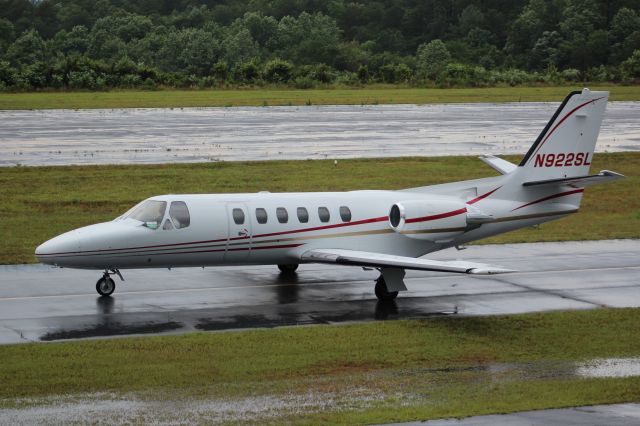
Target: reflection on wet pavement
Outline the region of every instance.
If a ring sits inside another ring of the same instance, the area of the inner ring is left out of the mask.
[[[496,104],[479,104],[262,107],[150,109],[0,111],[0,166],[29,165],[109,164],[301,159],[500,154],[522,154],[528,149],[557,107],[558,103],[518,103]],[[597,147],[598,152],[640,151],[640,102],[609,102]]]
[[[604,241],[471,246],[462,252],[447,250],[429,255],[436,260],[463,259],[469,261],[505,265],[520,272],[503,275],[473,276],[415,271],[408,271],[406,279],[408,290],[391,303],[379,303],[372,293],[377,272],[353,267],[335,267],[324,265],[303,265],[292,275],[281,275],[275,266],[164,269],[123,271],[127,281],[120,284],[112,297],[98,297],[93,288],[97,271],[57,269],[42,265],[0,265],[0,344],[35,341],[161,333],[340,323],[360,321],[376,321],[456,315],[474,316],[519,313],[563,309],[585,309],[599,307],[640,307],[640,240],[613,240]]]
[[[133,325],[120,323],[116,321],[107,321],[101,324],[98,324],[90,328],[61,330],[44,334],[40,339],[42,341],[48,341],[83,338],[118,336],[136,334],[152,334],[175,330],[182,328],[183,324],[177,322],[155,323],[140,323]]]

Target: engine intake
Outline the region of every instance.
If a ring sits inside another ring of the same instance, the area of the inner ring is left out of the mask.
[[[438,241],[452,237],[465,231],[467,226],[466,204],[460,200],[444,199],[439,198],[424,200],[409,200],[396,203],[391,206],[389,213],[389,225],[396,232],[415,239]]]

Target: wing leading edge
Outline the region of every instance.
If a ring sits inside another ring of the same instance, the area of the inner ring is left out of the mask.
[[[388,268],[398,268],[418,270],[474,274],[495,274],[513,272],[515,271],[486,264],[462,261],[439,261],[420,258],[416,258],[360,251],[337,249],[314,249],[302,253],[300,257],[302,261],[318,263],[338,264],[358,266]]]

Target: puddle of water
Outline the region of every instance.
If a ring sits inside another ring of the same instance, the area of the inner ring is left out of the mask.
[[[224,398],[200,400],[164,399],[145,399],[136,394],[123,395],[103,393],[98,393],[75,396],[63,396],[19,399],[15,400],[16,408],[0,408],[0,424],[44,424],[65,424],[69,423],[92,424],[98,419],[107,424],[117,423],[168,424],[215,424],[233,422],[242,422],[257,423],[280,416],[326,411],[343,410],[366,407],[384,399],[385,395],[371,390],[354,388],[342,393],[328,392],[309,392],[302,394],[269,395],[228,399]]]
[[[578,376],[586,378],[603,378],[610,377],[615,378],[640,376],[640,358],[610,358],[606,359],[598,359],[581,364],[576,367],[575,374]]]
[[[245,397],[192,399],[187,397],[138,393],[122,394],[100,393],[5,400],[4,408],[0,408],[0,424],[67,423],[94,423],[96,418],[107,423],[129,423],[180,424],[203,423],[212,424],[233,422],[254,424],[275,421],[282,416],[361,409],[392,401],[395,407],[399,403],[408,407],[415,403],[424,404],[429,398],[424,391],[433,388],[436,393],[440,383],[483,383],[511,381],[550,380],[561,378],[575,378],[628,377],[640,375],[640,358],[607,358],[578,363],[567,361],[547,361],[514,364],[510,363],[427,369],[423,368],[373,371],[366,374],[364,379],[346,378],[348,385],[333,377],[314,379],[314,384],[323,388],[329,386],[340,390],[322,391],[310,389],[301,393],[290,393],[279,395],[258,395]],[[397,391],[399,385],[403,385],[403,393]]]

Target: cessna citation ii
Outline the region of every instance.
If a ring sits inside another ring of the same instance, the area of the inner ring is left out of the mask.
[[[404,278],[406,269],[473,274],[497,274],[511,271],[500,267],[464,261],[436,261],[420,257],[426,254],[483,238],[561,218],[578,211],[585,187],[621,178],[620,174],[605,170],[595,174],[588,174],[609,93],[583,90],[567,96],[518,165],[491,155],[480,158],[501,174],[495,177],[393,191],[367,190],[344,192],[162,195],[149,198],[114,220],[73,230],[45,242],[36,249],[35,254],[40,262],[62,267],[104,270],[95,287],[100,296],[110,296],[116,287],[112,275],[122,277],[120,270],[131,268],[161,268],[227,265],[277,265],[283,273],[293,273],[301,262],[347,265],[378,269],[380,274],[375,283],[375,294],[379,299],[390,300],[406,289]]]

